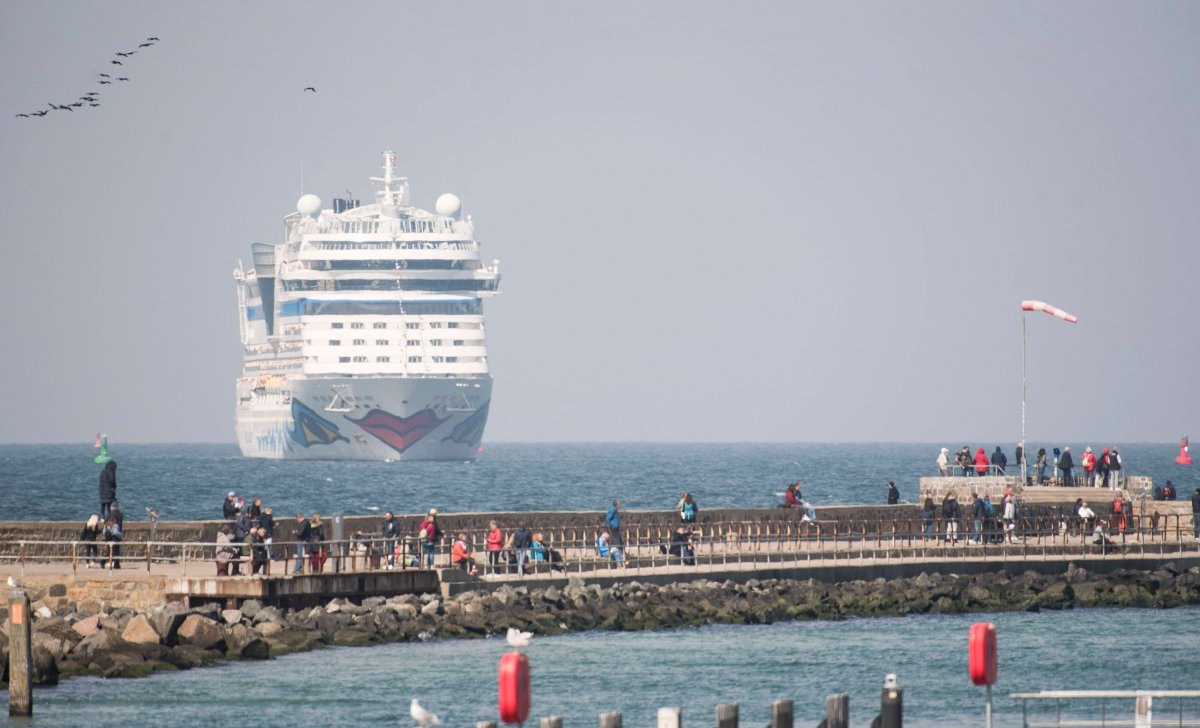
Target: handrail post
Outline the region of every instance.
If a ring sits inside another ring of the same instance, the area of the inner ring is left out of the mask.
[[[789,700],[775,700],[772,704],[772,712],[770,728],[793,728],[794,724],[793,717],[793,701]]]
[[[739,722],[739,703],[725,703],[716,705],[716,728],[738,728]]]

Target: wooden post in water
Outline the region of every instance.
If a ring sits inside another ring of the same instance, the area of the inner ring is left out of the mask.
[[[599,724],[600,728],[623,728],[622,723],[622,714],[619,712],[609,712],[600,714],[599,719]]]
[[[551,716],[547,717],[539,718],[539,728],[563,728],[562,718],[559,716]]]
[[[33,709],[32,692],[32,660],[30,600],[26,591],[14,590],[8,594],[9,623],[8,627],[9,675],[9,716],[32,716]]]
[[[827,728],[849,728],[849,694],[841,693],[843,694],[832,694],[826,697],[826,722]]]
[[[657,728],[682,728],[682,712],[680,707],[666,707],[664,708],[659,708],[657,714]]]
[[[739,720],[738,703],[726,703],[724,704],[718,704],[716,708],[716,728],[738,728]]]
[[[793,719],[793,701],[789,700],[775,700],[772,704],[772,714],[770,728],[794,728]]]

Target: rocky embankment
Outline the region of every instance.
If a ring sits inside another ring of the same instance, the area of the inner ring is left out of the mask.
[[[922,575],[909,579],[846,582],[832,585],[809,581],[763,580],[744,583],[704,581],[657,586],[628,582],[605,588],[573,579],[564,587],[537,588],[502,586],[491,592],[468,592],[447,600],[433,595],[365,599],[361,605],[338,599],[314,608],[285,611],[250,600],[234,611],[211,605],[190,609],[174,604],[139,613],[126,608],[87,614],[88,608],[70,603],[53,613],[47,608],[38,609],[34,627],[35,684],[53,684],[63,677],[87,673],[117,678],[143,676],[155,670],[186,669],[228,659],[264,659],[330,645],[348,645],[461,637],[484,637],[514,626],[544,635],[583,630],[640,630],[712,624],[755,624],[791,620],[838,619],[855,616],[893,616],[910,614],[1057,609],[1104,606],[1162,608],[1200,603],[1200,567],[1183,571],[1168,563],[1154,572],[1118,571],[1108,575],[1093,574],[1072,565],[1065,575],[1049,576],[1028,572],[1015,576],[1000,572],[971,576]],[[7,673],[7,636],[0,639],[4,668]]]

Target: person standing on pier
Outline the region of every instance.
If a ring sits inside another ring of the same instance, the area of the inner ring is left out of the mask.
[[[120,543],[123,539],[123,534],[119,522],[110,509],[109,517],[106,521],[103,533],[109,558],[109,568],[114,569],[121,569],[120,558],[121,554]]]
[[[433,568],[436,550],[442,534],[441,530],[436,520],[437,508],[431,508],[425,520],[421,522],[418,528],[418,535],[421,545],[425,568]]]
[[[972,493],[972,535],[970,542],[976,544],[982,543],[982,533],[984,520],[987,516],[986,507],[983,500],[979,497],[977,493]]]
[[[948,448],[942,447],[936,461],[940,476],[945,477],[950,476],[950,469],[948,455]]]
[[[945,497],[943,501],[942,508],[943,517],[946,522],[946,540],[956,545],[959,529],[959,520],[963,514],[960,506],[956,499],[955,494],[951,491]]]
[[[1073,487],[1074,483],[1072,471],[1074,465],[1069,446],[1063,448],[1062,454],[1058,461],[1058,467],[1062,474],[1062,485],[1065,487]]]
[[[1200,488],[1197,488],[1191,500],[1191,504],[1193,517],[1194,534],[1197,539],[1200,540]]]
[[[1037,475],[1037,479],[1036,484],[1040,486],[1045,484],[1045,473],[1047,466],[1047,456],[1045,448],[1039,448],[1037,455],[1035,466]]]
[[[309,522],[310,526],[309,539],[309,560],[312,573],[321,573],[328,554],[325,548],[325,533],[320,513],[314,513]]]
[[[80,540],[86,544],[85,548],[86,558],[86,568],[95,568],[101,565],[97,562],[98,550],[96,543],[103,530],[103,522],[99,514],[93,513],[89,518],[84,527],[80,535]]]
[[[1081,459],[1081,466],[1083,473],[1083,479],[1085,487],[1094,487],[1096,484],[1095,478],[1096,458],[1090,446],[1087,446]]]
[[[983,448],[979,447],[976,452],[974,458],[975,469],[977,477],[983,477],[988,475],[989,468],[990,464],[987,456]]]
[[[400,534],[400,530],[399,523],[395,520],[393,511],[387,511],[385,515],[381,530],[384,540],[384,545],[386,556],[386,568],[389,570],[394,569],[395,563],[395,550],[396,542]]]
[[[292,574],[302,574],[308,543],[311,537],[311,525],[303,515],[298,513],[295,517],[296,521],[296,529],[293,537],[296,542],[296,558]]]
[[[1111,459],[1110,461],[1110,452],[1108,448],[1104,448],[1101,455],[1097,460],[1096,465],[1096,485],[1101,487],[1108,488],[1109,486]]]
[[[1122,461],[1117,448],[1115,446],[1110,449],[1109,460],[1109,467],[1113,489],[1121,489]]]
[[[994,467],[995,471],[995,475],[1005,476],[1005,469],[1007,465],[1007,458],[999,446],[996,447],[991,457],[991,463]]]
[[[677,510],[680,514],[682,523],[695,524],[698,513],[698,507],[692,494],[688,491],[684,491],[680,501],[677,503]]]
[[[236,492],[230,491],[222,505],[223,518],[226,520],[235,520],[239,512],[236,500]]]
[[[275,555],[273,551],[273,535],[274,527],[273,510],[270,506],[263,508],[258,520],[261,528],[264,532],[263,538],[268,559],[275,560]]]
[[[924,499],[922,512],[923,520],[923,532],[924,540],[928,541],[933,539],[934,533],[934,520],[936,516],[936,506],[930,493],[926,493]],[[943,454],[947,450],[943,449]]]
[[[117,464],[116,460],[109,460],[105,465],[99,477],[99,488],[100,516],[102,520],[107,520],[111,506],[116,499],[117,482],[116,478]]]
[[[889,480],[887,486],[888,490],[887,495],[887,505],[895,505],[899,503],[900,495],[898,488],[893,481]]]
[[[486,547],[488,559],[488,573],[495,576],[498,572],[501,554],[504,546],[505,538],[504,534],[495,520],[489,521],[489,528],[487,536]]]
[[[623,544],[620,527],[620,511],[621,505],[619,501],[614,500],[606,515],[605,523],[610,532],[610,543],[614,546],[619,546]]]

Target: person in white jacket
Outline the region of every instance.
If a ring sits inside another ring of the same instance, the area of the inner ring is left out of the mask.
[[[1077,513],[1083,524],[1085,535],[1091,534],[1094,528],[1095,518],[1095,513],[1088,505],[1086,501],[1081,501]]]
[[[1003,521],[1008,543],[1018,543],[1020,539],[1015,536],[1015,499],[1012,493],[1008,492],[1005,497],[1003,513]]]
[[[936,461],[939,471],[940,476],[946,477],[950,475],[948,452],[948,448],[942,447]]]

